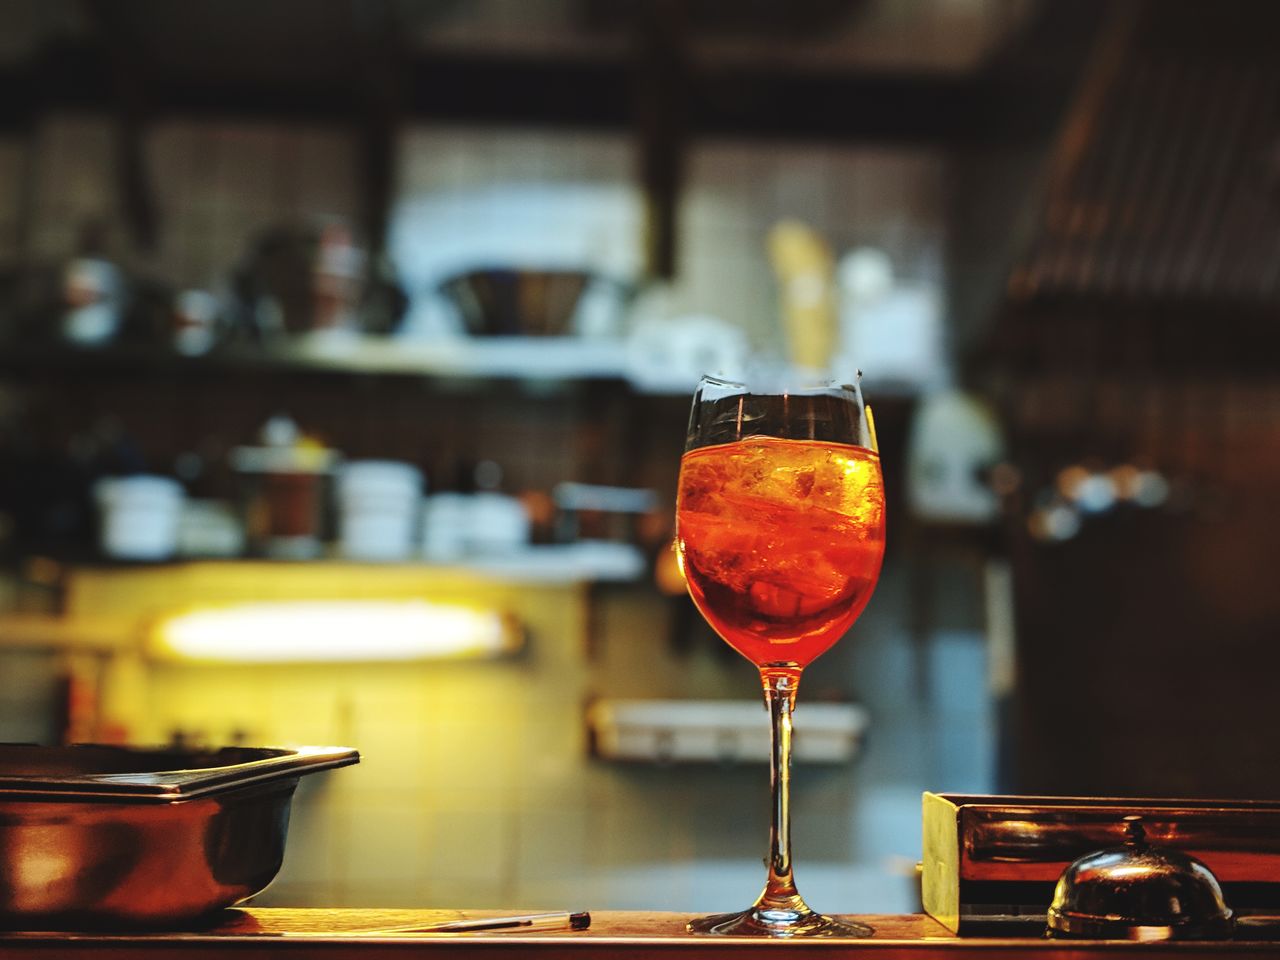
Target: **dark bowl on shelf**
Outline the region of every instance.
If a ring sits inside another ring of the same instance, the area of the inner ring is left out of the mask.
[[[572,321],[580,299],[593,278],[590,273],[578,271],[495,269],[484,269],[467,272],[443,283],[440,290],[460,312],[468,333],[478,336],[560,336],[573,334]]]
[[[44,747],[26,744],[0,744],[0,926],[12,929],[87,929],[179,926],[258,894],[273,880],[282,865],[292,796],[301,775],[359,762],[357,751],[340,747],[240,748],[198,751],[100,746]]]

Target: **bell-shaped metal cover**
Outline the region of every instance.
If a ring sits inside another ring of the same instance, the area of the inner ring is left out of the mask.
[[[1048,916],[1049,933],[1053,936],[1106,939],[1151,940],[1186,939],[1220,939],[1232,935],[1233,915],[1212,872],[1201,861],[1175,850],[1147,845],[1141,824],[1136,819],[1130,822],[1130,839],[1125,845],[1088,854],[1072,863],[1059,878]]]

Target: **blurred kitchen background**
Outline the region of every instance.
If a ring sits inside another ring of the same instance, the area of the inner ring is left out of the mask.
[[[794,810],[799,882],[817,908],[841,913],[914,910],[920,791],[1277,797],[1280,594],[1274,584],[1280,469],[1280,65],[1270,48],[1279,11],[1272,4],[1069,0],[287,0],[214,2],[3,0],[0,30],[0,740],[342,745],[361,749],[362,765],[303,785],[284,872],[259,902],[283,905],[730,909],[756,894],[768,823],[763,714],[752,669],[707,631],[683,594],[668,546],[689,395],[701,371],[732,374],[819,338],[839,371],[865,370],[889,486],[889,547],[879,591],[851,635],[808,670],[799,707]]]

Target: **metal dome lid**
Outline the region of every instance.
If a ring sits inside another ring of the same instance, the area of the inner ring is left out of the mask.
[[[1178,851],[1147,845],[1140,817],[1127,817],[1129,838],[1123,846],[1106,849],[1081,857],[1065,869],[1056,886],[1048,917],[1049,934],[1055,937],[1140,940],[1225,939],[1233,932],[1233,914],[1226,904],[1217,879],[1202,862]]]

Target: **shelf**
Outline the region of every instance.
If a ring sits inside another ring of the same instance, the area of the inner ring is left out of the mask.
[[[510,380],[533,386],[591,383],[613,384],[637,396],[689,398],[696,387],[697,379],[632,379],[626,340],[571,337],[487,337],[416,340],[374,335],[339,336],[302,337],[261,347],[238,345],[219,348],[205,355],[190,357],[157,346],[119,345],[98,349],[80,349],[58,346],[0,348],[0,376],[38,380],[56,374],[83,376],[152,376],[188,380],[274,374],[310,374],[339,376],[414,377],[461,384],[471,381]],[[862,389],[868,400],[909,399],[917,395],[918,385],[904,381],[863,379]]]
[[[645,575],[649,566],[646,556],[641,550],[628,544],[605,542],[583,542],[563,545],[531,546],[519,551],[485,557],[473,557],[458,561],[456,567],[468,571],[528,583],[559,584],[594,582],[634,582]]]
[[[271,360],[301,369],[332,370],[351,373],[396,374],[448,377],[486,377],[558,380],[625,379],[627,374],[627,353],[624,341],[613,339],[593,339],[574,337],[505,337],[461,338],[421,341],[374,336],[350,337],[321,337],[304,337],[271,351]]]
[[[47,614],[9,613],[0,615],[0,649],[63,650],[110,654],[128,647],[136,640],[136,624],[130,618],[68,617]]]
[[[32,348],[11,345],[0,351],[0,373],[11,377],[37,379],[50,374],[114,376],[121,375],[197,378],[275,374],[416,377],[445,380],[510,379],[532,383],[604,381],[627,385],[627,353],[624,341],[567,337],[507,337],[461,338],[420,341],[373,335],[303,337],[262,346],[234,345],[220,347],[203,356],[185,356],[160,346],[122,345],[93,349],[48,345]]]
[[[346,560],[288,561],[246,559],[190,560],[159,563],[112,563],[68,565],[62,575],[66,612],[61,614],[0,613],[0,649],[51,649],[109,654],[136,646],[146,625],[160,614],[199,606],[261,601],[336,599],[487,599],[502,606],[527,589],[574,591],[592,582],[633,582],[646,575],[649,565],[644,551],[625,543],[582,542],[564,545],[532,546],[500,554],[466,557],[450,562],[360,563]]]
[[[588,707],[586,721],[594,755],[602,759],[649,763],[701,763],[768,762],[770,755],[769,717],[761,701],[711,700],[618,700],[598,700]],[[869,719],[863,707],[848,703],[801,703],[795,710],[794,756],[797,762],[835,764],[850,762],[857,753]]]
[[[364,562],[337,557],[308,560],[249,558],[180,558],[152,563],[111,561],[80,563],[68,567],[74,577],[76,571],[105,571],[117,574],[149,575],[162,571],[220,571],[232,574],[244,574],[271,584],[272,577],[281,582],[310,577],[319,578],[347,577],[357,582],[458,574],[519,583],[551,585],[571,585],[594,582],[632,582],[644,576],[650,567],[645,552],[629,543],[602,541],[583,541],[569,544],[530,545],[501,552],[471,554],[438,561],[411,559],[389,562]]]

